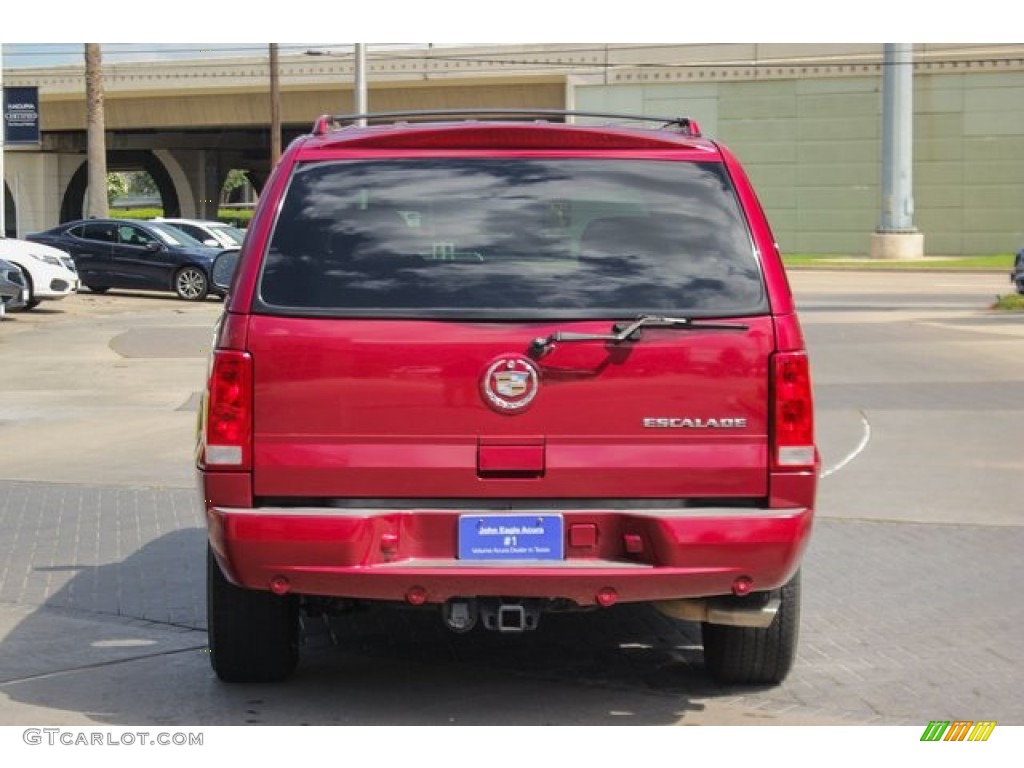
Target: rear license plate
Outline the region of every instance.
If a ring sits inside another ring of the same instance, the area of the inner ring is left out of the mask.
[[[523,515],[503,516],[481,515],[462,515],[459,520],[458,558],[462,560],[558,560],[564,559],[563,521],[561,515]]]

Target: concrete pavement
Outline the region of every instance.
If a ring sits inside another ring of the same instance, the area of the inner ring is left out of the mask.
[[[924,287],[891,275],[855,277],[805,273],[793,275],[814,360],[821,447],[828,475],[821,483],[820,515],[806,563],[802,637],[797,667],[783,686],[768,690],[722,690],[704,676],[695,625],[673,623],[643,608],[626,606],[596,613],[546,617],[537,633],[516,639],[490,634],[450,635],[431,612],[372,611],[309,626],[299,675],[286,686],[222,686],[213,679],[204,651],[203,540],[190,463],[195,393],[202,385],[206,347],[219,302],[190,305],[161,298],[81,295],[57,313],[16,316],[0,325],[0,360],[19,360],[0,380],[0,701],[0,723],[435,724],[701,724],[919,723],[937,718],[991,719],[1024,725],[1013,649],[1024,624],[1012,577],[1024,540],[1015,488],[1021,467],[1015,449],[1024,411],[1013,398],[1024,336],[1017,316],[994,316],[982,310],[989,285],[983,276],[938,276]]]

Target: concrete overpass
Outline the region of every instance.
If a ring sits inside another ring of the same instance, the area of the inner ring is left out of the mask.
[[[151,174],[161,194],[166,215],[214,218],[221,188],[230,169],[244,170],[258,191],[269,173],[270,138],[269,63],[266,56],[240,59],[185,60],[104,65],[104,74],[108,161],[109,170],[145,170]],[[84,82],[84,66],[6,70],[4,84],[39,86],[42,143],[38,149],[6,148],[6,172],[8,234],[34,232],[82,215],[87,181]],[[404,52],[400,58],[381,56],[370,59],[371,110],[480,107],[564,108],[567,78],[563,67],[509,66],[503,63],[487,66],[451,59],[452,50],[444,60],[431,61],[432,50]],[[350,55],[281,56],[281,100],[284,143],[309,129],[319,114],[351,112],[353,63]]]
[[[758,188],[781,245],[791,252],[864,254],[879,213],[881,44],[547,44],[369,50],[369,108],[374,111],[466,107],[565,108],[694,116],[708,135],[722,139],[739,155]],[[926,233],[932,255],[1006,252],[1024,246],[1024,181],[1024,44],[919,44],[915,46],[915,223]],[[213,217],[228,170],[243,169],[259,190],[269,171],[269,64],[267,56],[105,64],[108,165],[112,170],[145,169],[159,186],[166,214]],[[5,86],[36,85],[40,87],[42,147],[29,150],[9,148],[5,154],[8,231],[24,235],[81,215],[85,188],[85,138],[84,67],[5,70]],[[317,114],[350,112],[354,74],[351,54],[281,56],[280,73],[285,141],[308,130]]]

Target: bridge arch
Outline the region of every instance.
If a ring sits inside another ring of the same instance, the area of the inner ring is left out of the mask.
[[[109,171],[143,170],[149,174],[155,183],[162,201],[164,216],[176,217],[181,215],[181,204],[174,180],[164,164],[153,151],[143,150],[113,150],[107,152],[107,165]],[[88,184],[88,162],[84,160],[72,176],[63,196],[60,213],[60,222],[83,218],[86,191]]]

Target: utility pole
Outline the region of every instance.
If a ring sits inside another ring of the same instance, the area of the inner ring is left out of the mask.
[[[278,43],[269,43],[270,69],[270,100],[271,122],[271,153],[270,164],[271,172],[277,166],[281,153],[281,115],[280,92],[279,74]]]
[[[924,236],[913,225],[914,208],[912,175],[913,166],[913,44],[884,44],[883,67],[882,167],[882,201],[879,225],[871,239],[871,256],[877,258],[910,258],[924,256]]]
[[[367,113],[367,86],[366,63],[366,47],[364,43],[355,43],[355,113],[361,115]],[[363,118],[356,120],[356,125],[361,126],[365,126],[367,121]]]
[[[109,215],[106,184],[107,171],[105,137],[104,95],[103,90],[101,44],[85,44],[87,123],[88,194],[85,214],[95,217],[105,217]]]

